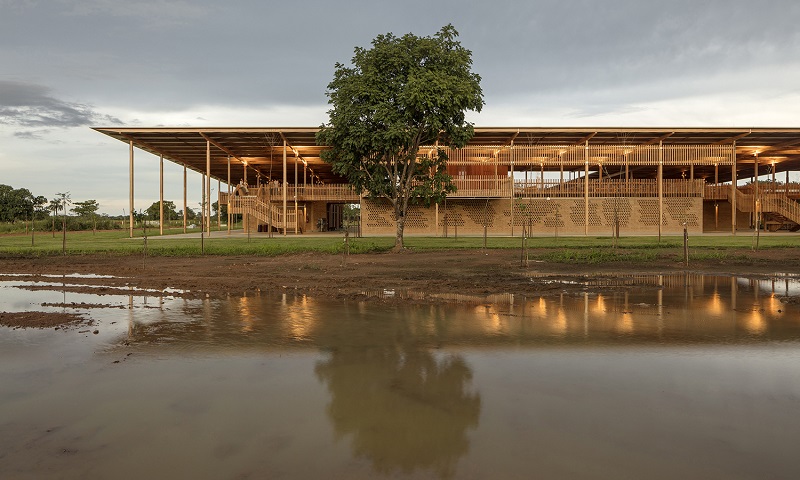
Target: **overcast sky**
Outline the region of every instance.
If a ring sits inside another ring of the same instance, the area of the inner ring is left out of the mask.
[[[0,182],[51,198],[68,190],[74,200],[97,199],[104,213],[119,214],[127,207],[128,147],[91,130],[89,126],[317,126],[327,120],[325,89],[332,76],[335,62],[349,63],[355,46],[366,46],[380,33],[430,35],[449,22],[459,31],[462,45],[473,51],[474,71],[481,75],[486,104],[483,112],[469,118],[478,126],[671,126],[800,127],[800,2],[793,0],[738,1],[563,0],[469,1],[298,0],[280,2],[249,0],[0,0]],[[136,209],[143,209],[158,199],[158,161],[154,156],[136,152]],[[167,164],[165,196],[181,204],[182,168]],[[190,186],[190,200],[196,209],[201,189],[199,175]]]

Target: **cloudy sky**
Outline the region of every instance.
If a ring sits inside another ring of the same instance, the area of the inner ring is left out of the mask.
[[[331,80],[335,62],[348,62],[355,46],[366,46],[380,33],[430,35],[449,22],[458,29],[462,44],[473,51],[474,71],[481,75],[486,104],[484,111],[469,118],[478,126],[673,126],[800,127],[800,3],[795,0],[687,0],[518,0],[510,1],[402,0],[294,1],[245,0],[0,0],[0,182],[50,197],[68,190],[74,200],[97,199],[104,213],[119,214],[127,207],[127,146],[91,130],[89,126],[317,126],[327,120],[325,86]],[[136,209],[144,209],[158,198],[158,158],[137,151]],[[181,198],[182,168],[166,165],[166,199]],[[199,201],[200,178],[190,190],[190,202]]]

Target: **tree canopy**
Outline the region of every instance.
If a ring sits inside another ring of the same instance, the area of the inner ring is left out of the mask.
[[[48,201],[44,196],[34,196],[27,188],[14,188],[8,185],[0,184],[0,222],[10,222],[27,219],[40,218],[44,216],[44,208]]]
[[[466,111],[480,111],[484,105],[479,76],[471,71],[472,62],[471,51],[463,48],[458,40],[458,33],[452,25],[445,25],[433,36],[419,37],[412,34],[396,37],[390,33],[377,36],[369,49],[356,47],[351,66],[336,63],[334,77],[328,86],[329,122],[321,127],[316,141],[331,148],[322,152],[322,159],[331,164],[334,172],[343,176],[359,191],[365,191],[369,197],[388,199],[394,208],[396,227],[395,249],[402,249],[405,218],[410,204],[438,202],[455,189],[446,168],[447,154],[441,147],[462,148],[474,134],[473,125],[466,120]],[[420,155],[421,146],[437,146],[424,154]]]
[[[95,214],[99,208],[99,205],[97,201],[93,199],[80,202],[74,202],[71,210],[77,215],[83,217],[87,217],[91,216]]]
[[[164,208],[164,221],[171,219],[177,218],[179,215],[176,210],[176,206],[173,201],[165,200],[163,208]],[[151,204],[145,211],[148,219],[159,219],[161,206],[160,201],[156,201]]]

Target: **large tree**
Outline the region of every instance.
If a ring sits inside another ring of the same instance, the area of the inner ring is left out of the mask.
[[[178,212],[176,210],[176,206],[173,201],[165,200],[163,205],[164,211],[164,220],[165,222],[178,216]],[[160,201],[156,201],[149,206],[145,211],[148,219],[159,219],[160,217],[161,205]]]
[[[328,85],[329,121],[317,133],[317,143],[331,147],[322,153],[322,159],[331,164],[334,172],[344,176],[357,190],[366,192],[368,197],[388,199],[394,208],[396,227],[395,249],[402,249],[404,224],[410,203],[440,203],[448,193],[456,190],[446,169],[447,154],[441,147],[462,148],[474,134],[473,125],[466,121],[466,111],[480,111],[484,105],[479,76],[471,71],[472,62],[471,51],[463,48],[458,40],[458,33],[452,25],[447,25],[433,36],[419,37],[412,34],[396,37],[390,33],[376,37],[369,49],[356,47],[351,66],[336,63],[334,78]],[[430,151],[420,155],[420,146],[438,146]]]
[[[46,203],[47,199],[41,196],[34,196],[27,188],[21,188],[15,189],[8,185],[0,184],[0,222],[13,222],[17,220],[29,219],[33,219],[40,213],[42,205]]]

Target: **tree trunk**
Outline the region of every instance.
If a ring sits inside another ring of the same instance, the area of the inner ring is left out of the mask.
[[[398,213],[396,217],[396,232],[395,245],[392,251],[398,252],[404,250],[403,236],[405,217],[404,215]]]

